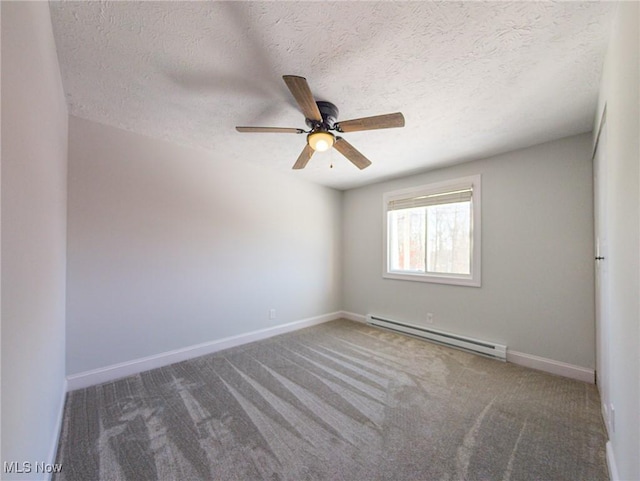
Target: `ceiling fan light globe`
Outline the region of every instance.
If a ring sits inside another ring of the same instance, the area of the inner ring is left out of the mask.
[[[320,152],[328,150],[329,146],[330,147],[328,142],[326,141],[327,140],[321,139],[316,143],[315,148],[315,150]]]
[[[321,152],[325,151],[332,147],[335,141],[334,137],[331,133],[327,132],[315,132],[308,135],[308,142],[311,147],[316,151]]]

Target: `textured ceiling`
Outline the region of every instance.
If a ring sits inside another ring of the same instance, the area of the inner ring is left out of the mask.
[[[67,100],[73,115],[175,142],[210,149],[227,162],[251,161],[310,181],[342,189],[465,160],[474,159],[591,130],[600,77],[614,4],[601,2],[489,2],[84,2],[50,2],[52,18]],[[303,171],[290,170],[305,143],[304,135],[280,134],[240,134],[233,129],[237,125],[307,127],[281,77],[284,73],[306,77],[317,100],[329,100],[340,108],[340,120],[400,111],[406,116],[406,128],[344,134],[346,139],[373,161],[372,167],[359,171],[336,151],[317,153]]]

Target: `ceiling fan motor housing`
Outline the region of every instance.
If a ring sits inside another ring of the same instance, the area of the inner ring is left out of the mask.
[[[316,101],[316,105],[317,105],[322,117],[322,125],[320,126],[315,122],[313,120],[305,119],[306,124],[312,129],[316,130],[315,129],[319,127],[323,128],[325,130],[334,129],[334,125],[337,120],[339,112],[338,108],[332,103],[327,101]]]

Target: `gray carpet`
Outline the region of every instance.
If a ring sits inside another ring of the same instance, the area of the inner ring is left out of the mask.
[[[403,480],[495,480],[607,480],[605,434],[599,410],[599,398],[595,386],[491,360],[348,321],[336,321],[69,393],[66,404],[57,461],[64,469],[54,480]]]

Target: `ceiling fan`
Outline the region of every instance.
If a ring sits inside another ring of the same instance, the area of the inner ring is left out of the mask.
[[[371,161],[340,136],[334,135],[332,131],[340,133],[400,127],[405,126],[405,120],[401,112],[337,122],[338,108],[330,102],[315,100],[305,78],[292,75],[284,75],[283,78],[305,117],[305,123],[310,129],[270,127],[255,127],[237,126],[236,131],[246,133],[284,133],[307,134],[307,144],[293,166],[293,169],[303,169],[316,151],[325,151],[332,147],[336,149],[357,167],[362,170],[370,165]]]

